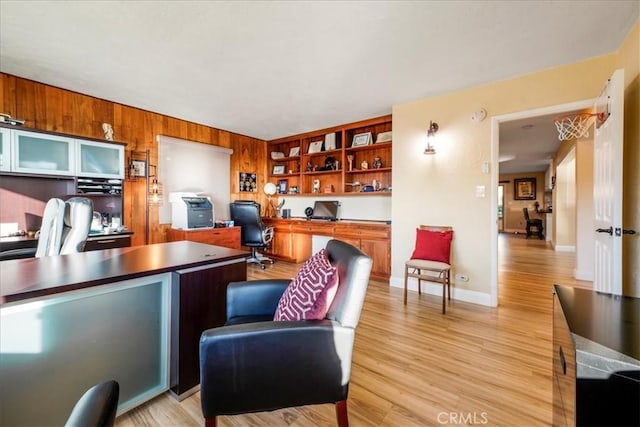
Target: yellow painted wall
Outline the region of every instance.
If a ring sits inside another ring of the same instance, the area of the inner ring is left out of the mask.
[[[615,68],[623,68],[625,72],[624,156],[623,173],[624,188],[623,193],[623,229],[633,229],[640,233],[640,94],[640,19],[632,29],[621,46],[616,56]],[[623,237],[623,294],[640,297],[640,234]]]
[[[494,190],[490,174],[482,173],[482,163],[491,160],[491,117],[505,114],[595,98],[601,91],[606,80],[618,66],[625,69],[625,226],[633,226],[640,231],[640,214],[638,206],[639,170],[640,158],[638,120],[640,109],[638,52],[640,48],[637,22],[618,52],[611,54],[515,78],[399,105],[393,107],[394,157],[392,213],[393,232],[392,251],[392,284],[398,286],[402,283],[404,261],[409,258],[414,245],[415,229],[419,224],[452,225],[455,231],[452,260],[455,272],[469,275],[469,282],[454,282],[459,297],[466,300],[490,304],[492,257],[490,249],[492,216],[491,195]],[[636,293],[640,275],[638,239],[625,244],[625,273],[634,284]],[[436,145],[437,155],[423,156],[426,128],[431,119],[440,125]],[[479,124],[471,122],[469,116],[480,107],[485,108],[489,117]],[[485,186],[486,198],[476,198],[476,186]]]
[[[454,273],[463,273],[469,276],[469,282],[455,283],[459,298],[490,304],[492,257],[490,249],[492,215],[491,192],[494,191],[490,175],[482,173],[482,163],[491,160],[491,116],[500,115],[594,98],[600,93],[604,83],[615,68],[616,55],[612,54],[516,78],[400,105],[393,107],[394,157],[392,213],[393,230],[392,253],[392,285],[402,284],[403,262],[409,257],[414,244],[415,227],[420,224],[449,224],[455,229],[453,253]],[[440,125],[435,156],[423,156],[426,127],[431,119]],[[480,107],[486,108],[489,117],[480,123],[472,123],[469,116]],[[487,194],[483,199],[475,197],[476,186],[485,186]]]

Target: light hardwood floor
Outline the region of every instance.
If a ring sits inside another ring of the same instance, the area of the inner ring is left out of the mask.
[[[525,240],[523,236],[499,235],[499,307],[492,308],[452,300],[445,315],[441,314],[441,297],[410,292],[407,306],[403,305],[402,290],[379,282],[370,282],[360,323],[357,330],[348,403],[351,426],[428,426],[451,425],[547,426],[551,423],[552,379],[551,375],[552,303],[551,287],[555,283],[591,287],[591,282],[578,282],[571,277],[575,262],[573,253],[554,253],[547,242],[534,239]],[[199,397],[197,393],[179,403],[167,393],[117,418],[117,426],[203,426]],[[219,426],[336,426],[334,405],[317,405],[262,413],[219,418]],[[297,265],[278,262],[264,271],[249,265],[249,278],[294,276]]]

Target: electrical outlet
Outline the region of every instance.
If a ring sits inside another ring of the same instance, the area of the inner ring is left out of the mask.
[[[468,282],[469,280],[469,279],[468,275],[462,274],[456,274],[456,279],[463,282]]]

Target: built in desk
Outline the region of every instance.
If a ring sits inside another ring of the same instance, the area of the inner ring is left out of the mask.
[[[175,241],[186,240],[237,249],[241,249],[241,227],[237,226],[232,227],[222,227],[202,229],[189,229],[191,230],[176,229],[172,228],[167,231],[167,241]]]
[[[93,384],[113,378],[120,383],[119,413],[126,411],[170,389],[180,398],[196,391],[199,383],[199,338],[203,330],[224,324],[226,317],[226,288],[229,282],[246,280],[246,251],[186,241],[103,250],[58,256],[2,261],[0,267],[0,425],[62,425],[79,397]]]
[[[360,249],[374,260],[370,277],[375,280],[389,281],[391,269],[390,247],[391,243],[391,225],[381,221],[368,221],[346,220],[331,221],[296,218],[262,218],[265,224],[274,227],[274,237],[270,247],[266,252],[270,256],[292,262],[303,262],[312,255],[312,236],[324,236],[344,241]]]

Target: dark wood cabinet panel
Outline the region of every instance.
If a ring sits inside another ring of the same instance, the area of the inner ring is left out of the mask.
[[[242,259],[237,262],[230,264],[208,268],[187,270],[174,272],[172,276],[172,306],[171,327],[172,331],[171,372],[171,390],[180,398],[186,397],[199,383],[199,342],[202,332],[208,329],[224,325],[226,318],[226,292],[227,286],[230,282],[246,280],[246,262]]]
[[[94,237],[90,237],[86,242],[84,250],[89,251],[107,249],[120,248],[127,247],[131,246],[131,235],[104,235],[106,236]]]
[[[585,289],[554,285],[553,308],[553,426],[597,425],[618,426],[640,425],[640,412],[637,407],[640,399],[640,346],[638,338],[640,327],[640,298],[607,294]]]

